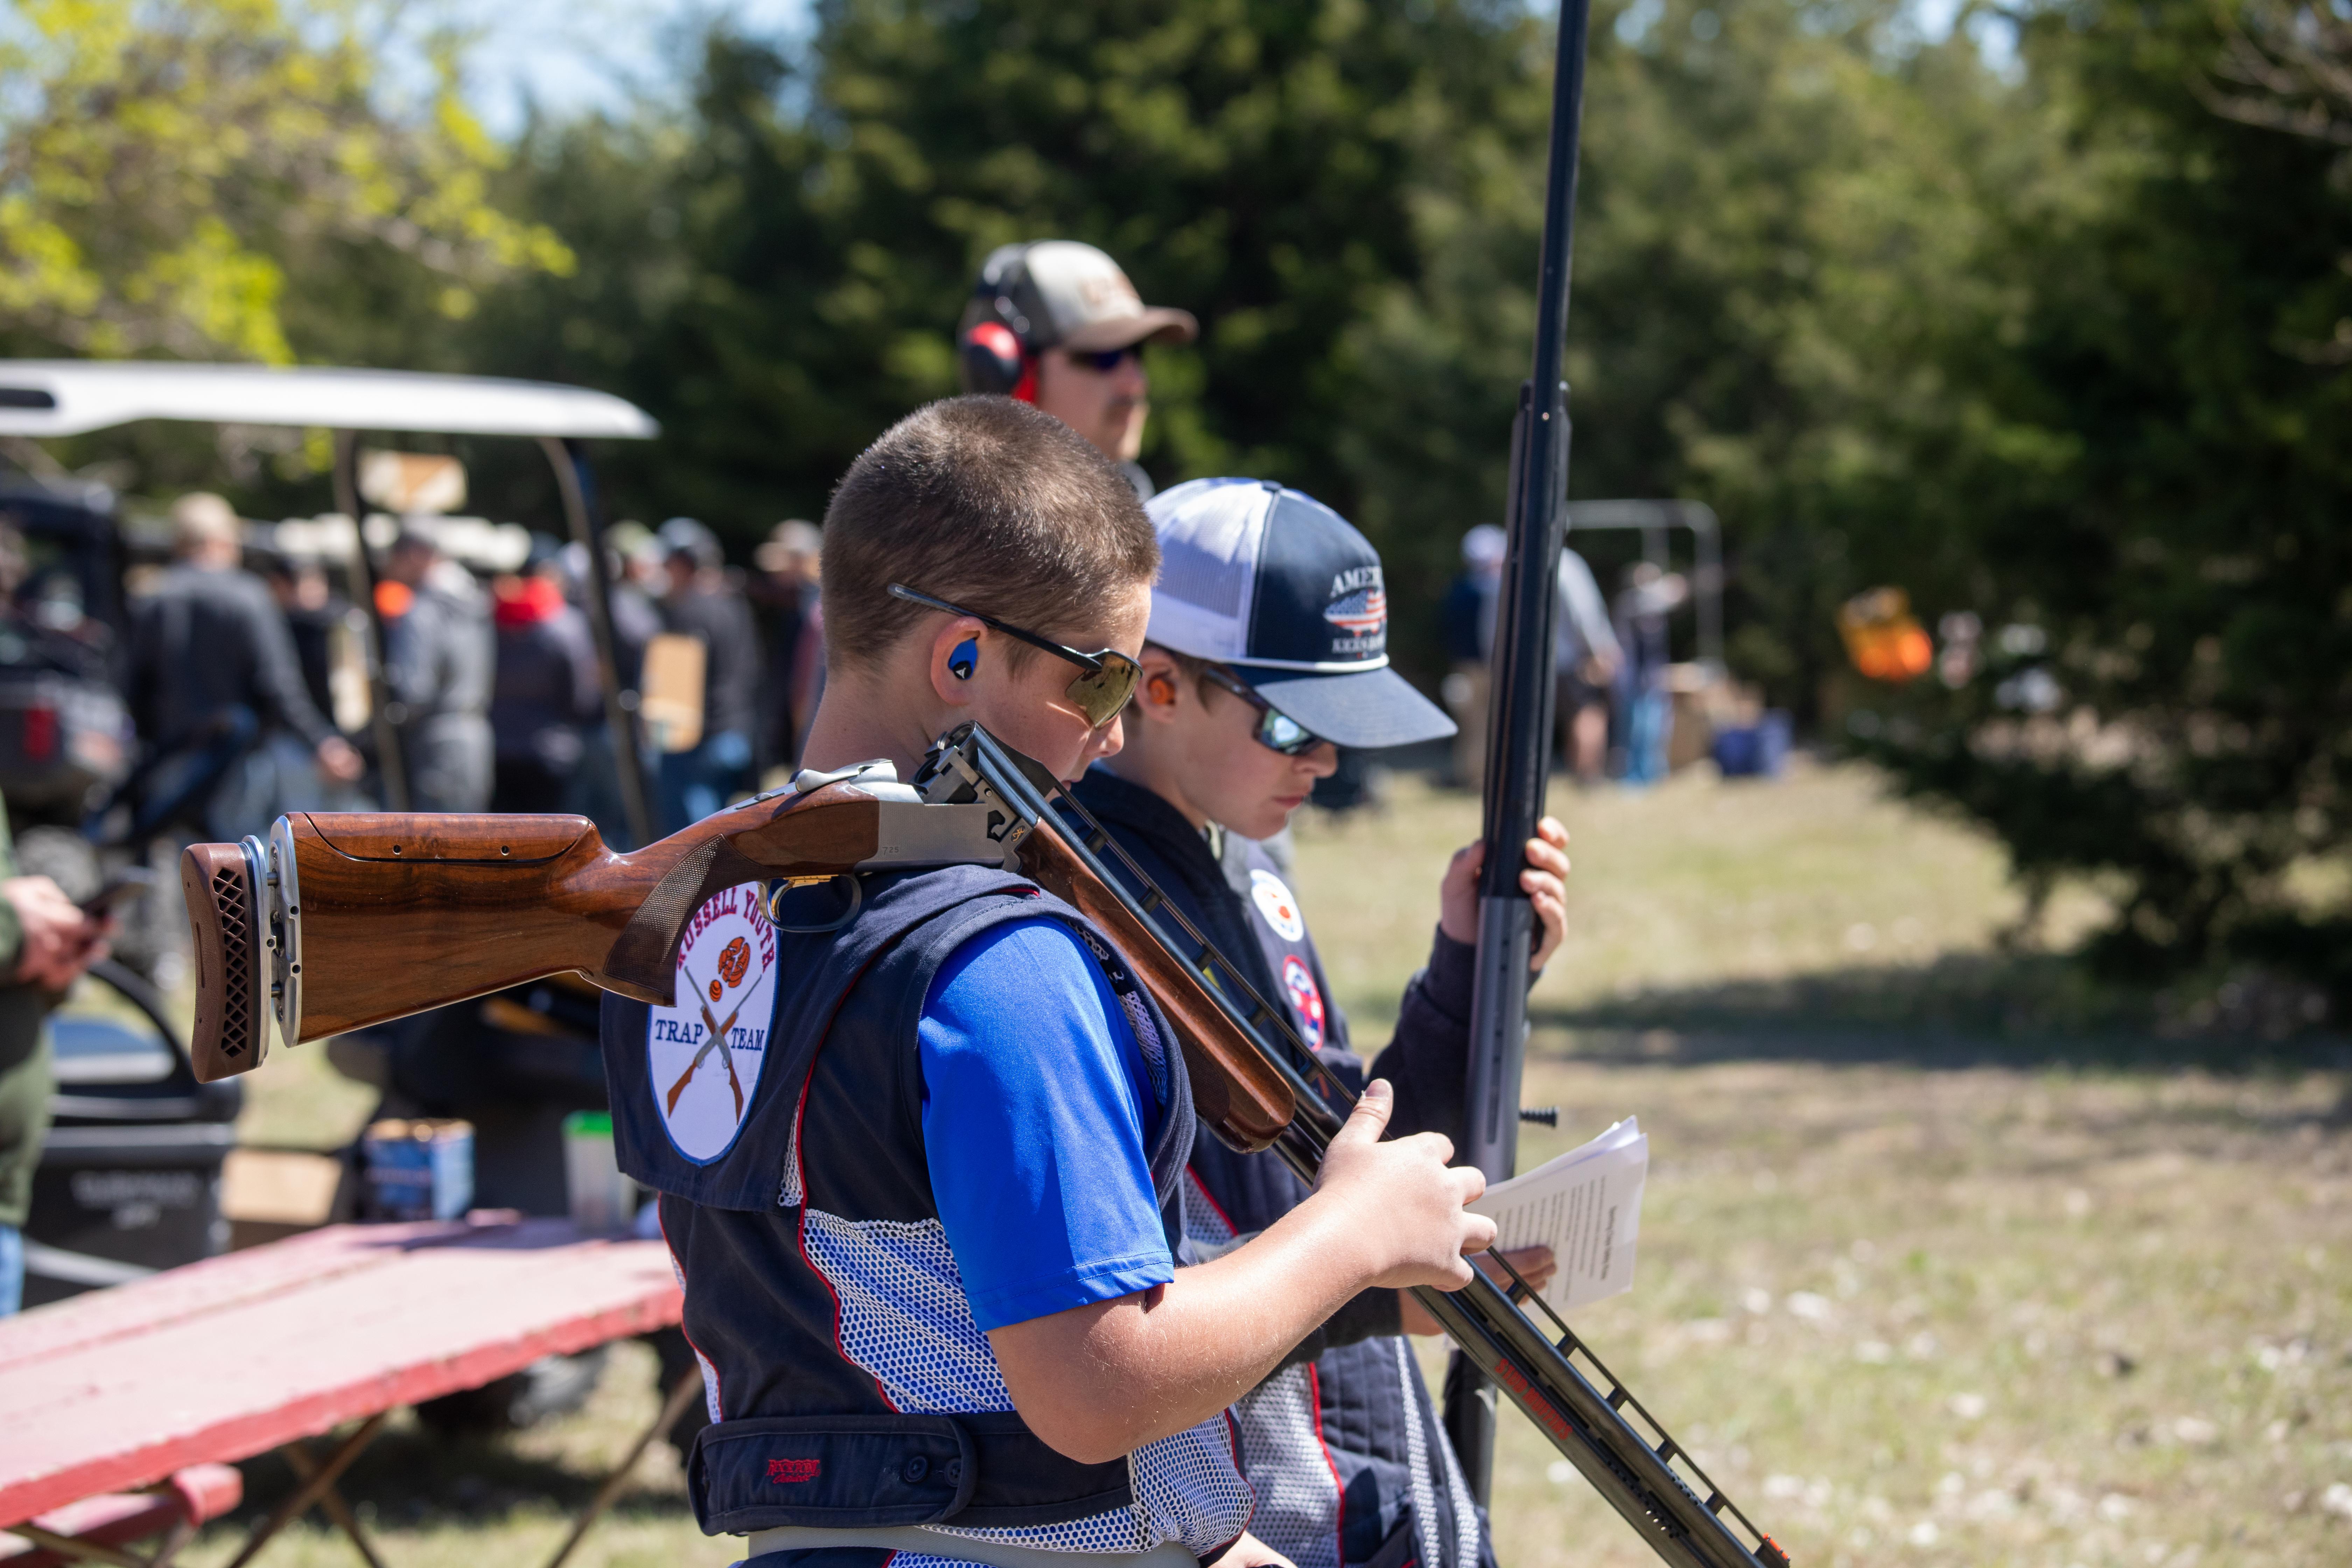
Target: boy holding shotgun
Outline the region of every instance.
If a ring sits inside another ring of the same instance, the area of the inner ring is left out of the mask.
[[[1336,513],[1296,490],[1249,479],[1201,479],[1177,487],[1149,503],[1163,556],[1122,752],[1105,757],[1076,787],[1077,797],[1342,1080],[1358,1089],[1366,1081],[1295,896],[1258,841],[1275,836],[1337,763],[1338,744],[1373,750],[1444,738],[1455,726],[1388,666],[1382,567],[1367,540]],[[1481,1521],[1402,1333],[1439,1331],[1409,1295],[1373,1289],[1356,1299],[1292,1351],[1280,1371],[1235,1403],[1246,1476],[1259,1500],[1252,1532],[1304,1568],[1471,1568],[1492,1556]],[[1406,988],[1393,1040],[1370,1071],[1398,1086],[1390,1131],[1454,1132],[1462,1120],[1481,844],[1456,854],[1442,883],[1440,921],[1428,966]],[[1211,1251],[1276,1226],[1310,1195],[1275,1155],[1241,1155],[1206,1136],[1196,1138],[1182,1190],[1184,1226],[1196,1246]],[[1559,945],[1564,927],[1565,830],[1546,817],[1521,878],[1540,923],[1536,968]],[[1539,1289],[1553,1272],[1549,1249],[1533,1248],[1511,1260]]]
[[[1462,1286],[1494,1226],[1463,1209],[1484,1187],[1435,1132],[1381,1141],[1394,1096],[1376,1082],[1330,1150],[1317,1190],[1242,1247],[1181,1270],[1177,1194],[1195,1131],[1176,1037],[1111,946],[1076,912],[1003,869],[967,866],[866,876],[852,909],[766,921],[747,885],[715,895],[686,921],[673,1006],[606,1001],[604,1047],[624,1168],[652,1187],[685,1290],[684,1330],[703,1361],[711,1416],[690,1462],[690,1494],[706,1531],[747,1534],[757,1568],[928,1568],[945,1563],[1047,1568],[1076,1552],[1167,1568],[1209,1560],[1239,1568],[1286,1561],[1246,1532],[1253,1506],[1227,1409],[1332,1314],[1368,1289]],[[851,467],[827,511],[824,564],[829,681],[804,755],[820,773],[881,759],[906,779],[936,737],[970,719],[1067,780],[1118,751],[1160,558],[1150,521],[1120,473],[1058,420],[1003,398],[935,403],[890,429]]]

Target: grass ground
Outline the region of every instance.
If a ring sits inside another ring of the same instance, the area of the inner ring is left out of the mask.
[[[2095,992],[2012,933],[2021,911],[1988,844],[1880,797],[1864,773],[1805,768],[1780,785],[1734,787],[1690,777],[1646,795],[1560,793],[1555,803],[1573,831],[1572,941],[1538,989],[1526,1099],[1561,1106],[1561,1131],[1528,1130],[1528,1165],[1635,1111],[1654,1146],[1636,1289],[1580,1314],[1578,1329],[1799,1563],[2187,1568],[2187,1564],[2342,1565],[2352,1556],[2352,1060],[2331,1040],[2265,1046],[2156,1037],[2137,1003]],[[450,1448],[401,1425],[359,1466],[347,1486],[396,1568],[533,1561],[655,1405],[650,1356],[625,1345],[586,1413],[493,1447]],[[1475,803],[1403,782],[1382,814],[1301,826],[1297,884],[1361,1044],[1378,1042],[1426,942],[1444,854],[1475,832]],[[1500,1442],[1496,1534],[1508,1568],[1647,1564],[1650,1554],[1516,1414]],[[687,1518],[676,1463],[657,1447],[575,1562],[613,1565],[726,1562]],[[318,1145],[345,1134],[367,1103],[304,1051],[256,1079],[248,1136]],[[268,1560],[289,1567],[353,1561],[338,1540],[309,1526]],[[2080,893],[2050,910],[2042,940],[2061,942],[2096,908]],[[211,1568],[232,1554],[230,1533],[215,1530],[185,1561]],[[255,1508],[288,1484],[273,1462],[253,1468]]]

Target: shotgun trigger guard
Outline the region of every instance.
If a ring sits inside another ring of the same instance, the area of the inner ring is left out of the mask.
[[[863,883],[860,877],[854,872],[824,879],[779,879],[769,884],[761,904],[770,922],[778,931],[794,934],[824,934],[845,928],[863,910]],[[846,882],[848,892],[845,909],[838,916],[826,922],[804,925],[791,923],[782,917],[782,899],[801,888],[827,885],[835,882]]]

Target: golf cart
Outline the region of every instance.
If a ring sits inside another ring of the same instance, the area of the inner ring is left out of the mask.
[[[307,526],[340,557],[351,603],[366,612],[364,647],[376,793],[390,809],[407,809],[411,797],[378,651],[384,644],[366,539],[382,527],[362,512],[362,432],[512,437],[536,440],[552,465],[569,535],[586,553],[587,603],[624,813],[610,837],[645,844],[654,837],[633,697],[617,681],[610,595],[584,441],[654,437],[656,422],[625,401],[590,390],[520,381],[364,370],[23,360],[0,362],[0,437],[67,437],[149,419],[334,430],[334,514]],[[28,1227],[28,1303],[121,1280],[224,1249],[218,1185],[241,1096],[197,1089],[162,998],[134,973],[115,964],[99,966],[52,1020],[60,1095]],[[122,703],[123,552],[111,494],[99,486],[26,481],[0,484],[0,515],[25,544],[0,621],[0,784],[13,816],[90,839],[121,835],[121,812],[104,809],[139,763]],[[451,1114],[476,1122],[476,1205],[566,1213],[560,1122],[566,1112],[604,1104],[594,1002],[544,984],[408,1020],[374,1037],[334,1042],[331,1060],[383,1092],[383,1114]],[[136,854],[138,844],[91,844],[92,856]],[[178,889],[167,868],[161,900],[176,912]]]

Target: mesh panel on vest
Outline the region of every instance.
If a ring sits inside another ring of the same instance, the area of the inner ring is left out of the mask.
[[[688,1342],[700,1371],[709,1421],[715,1424],[724,1419],[721,1405],[719,1376],[715,1366],[689,1339]],[[665,1230],[663,1252],[681,1293],[686,1289],[685,1275],[674,1250],[670,1248]],[[658,1207],[656,1203],[656,1216],[658,1220]]]
[[[960,1529],[949,1523],[934,1527],[947,1532],[1052,1551],[1126,1553],[1142,1552],[1173,1539],[1200,1554],[1230,1542],[1249,1525],[1253,1494],[1239,1474],[1227,1422],[1218,1418],[1139,1447],[1129,1458],[1134,1501],[1129,1508],[1055,1525],[1002,1529]]]
[[[803,1243],[809,1259],[830,1284],[839,1302],[838,1342],[844,1354],[876,1378],[893,1405],[901,1411],[946,1413],[1011,1410],[1013,1405],[987,1342],[976,1326],[940,1222],[851,1221],[808,1207],[803,1210]]]
[[[1238,1468],[1231,1428],[1222,1416],[1144,1446],[1129,1458],[1136,1510],[1150,1521],[1151,1535],[1139,1543],[1147,1548],[1163,1539],[1175,1539],[1202,1553],[1233,1540],[1246,1528],[1253,1510],[1253,1495]]]
[[[1339,1568],[1341,1557],[1339,1530],[1342,1500],[1337,1472],[1323,1442],[1316,1373],[1311,1364],[1286,1367],[1236,1402],[1234,1409],[1241,1432],[1246,1475],[1258,1501],[1251,1523],[1251,1531],[1302,1568]]]
[[[1102,969],[1129,1021],[1151,1079],[1157,1099],[1163,1104],[1170,1099],[1171,1089],[1165,1047],[1145,1001],[1123,959],[1084,927],[1072,928]]]
[[[1391,1340],[1401,1376],[1406,1417],[1402,1423],[1408,1448],[1408,1468],[1412,1479],[1414,1530],[1422,1563],[1433,1568],[1448,1561],[1435,1535],[1438,1517],[1427,1436],[1416,1394],[1422,1392],[1418,1370],[1403,1337]],[[1475,1563],[1475,1536],[1470,1563]]]
[[[1478,1509],[1450,1442],[1441,1440],[1435,1447],[1452,1503],[1455,1531],[1456,1568],[1475,1568],[1481,1560]],[[1426,1398],[1426,1389],[1418,1376],[1418,1367],[1412,1367],[1415,1375],[1406,1393]],[[1413,1414],[1417,1425],[1423,1416],[1417,1407]]]
[[[800,1207],[805,1200],[800,1154],[801,1132],[808,1094],[808,1083],[804,1079],[800,1091],[788,1140],[784,1172],[779,1194],[779,1206],[786,1208]]]
[[[1188,1169],[1179,1186],[1181,1219],[1185,1236],[1193,1241],[1221,1247],[1232,1241],[1235,1234],[1234,1229],[1207,1194],[1197,1175]]]
[[[976,1325],[940,1222],[854,1222],[808,1207],[803,1212],[803,1243],[810,1261],[830,1284],[839,1303],[839,1347],[847,1358],[874,1377],[894,1406],[902,1411],[945,1414],[1010,1411],[1013,1406],[989,1343]],[[1134,1502],[1127,1508],[1049,1526],[952,1531],[1054,1551],[1136,1553],[1174,1539],[1201,1552],[1229,1541],[1245,1529],[1253,1499],[1239,1473],[1226,1424],[1217,1419],[1144,1446],[1129,1458]]]
[[[1241,1432],[1245,1477],[1258,1502],[1250,1524],[1252,1531],[1303,1568],[1339,1568],[1343,1492],[1321,1429],[1318,1387],[1313,1367],[1302,1364],[1283,1369],[1236,1402],[1233,1409]],[[1180,1186],[1181,1219],[1189,1240],[1221,1247],[1234,1240],[1235,1230],[1207,1194],[1198,1176],[1189,1170]]]

